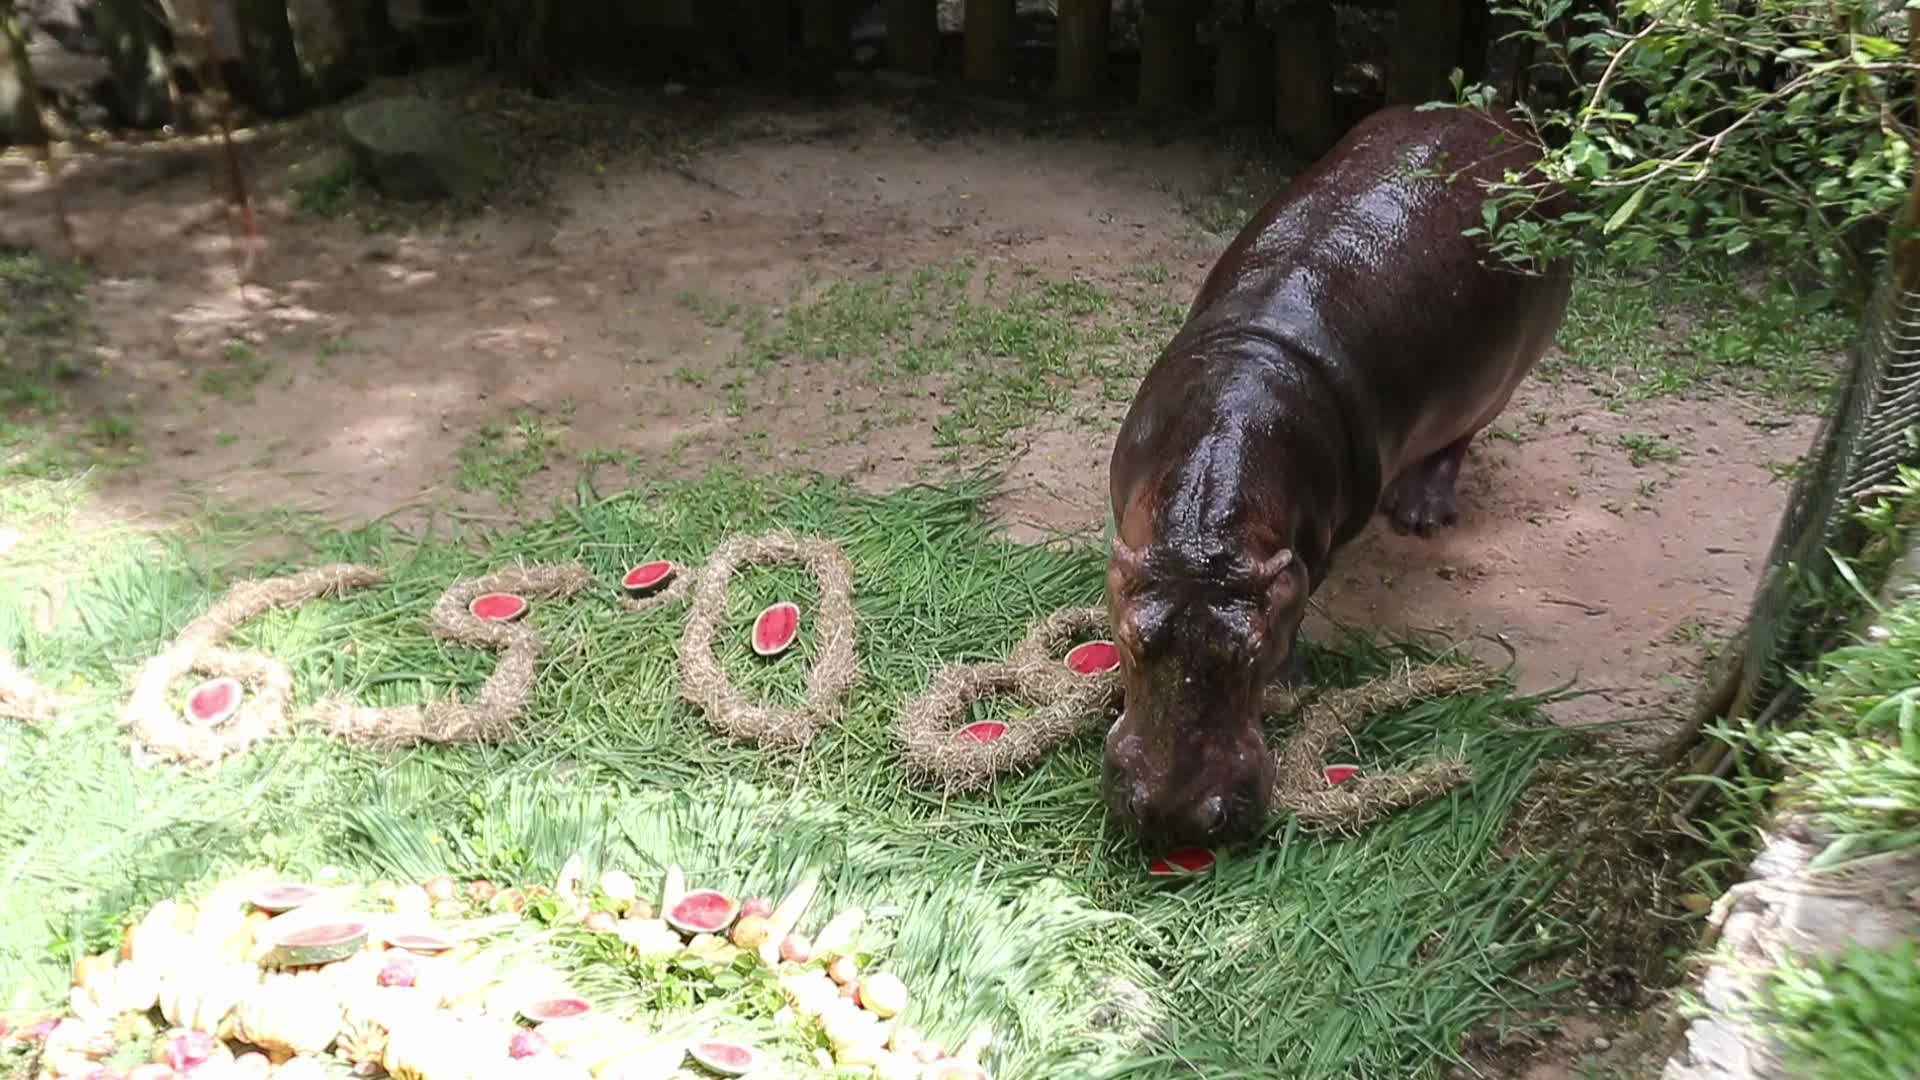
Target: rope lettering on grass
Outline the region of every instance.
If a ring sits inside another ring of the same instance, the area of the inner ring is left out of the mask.
[[[57,703],[55,696],[15,665],[6,653],[0,651],[0,716],[5,716],[31,723],[40,723],[51,718]]]
[[[1033,624],[1013,650],[1011,661],[946,666],[937,671],[926,689],[903,708],[897,725],[909,769],[940,781],[949,792],[977,791],[987,787],[998,774],[1025,767],[1100,720],[1119,699],[1120,683],[1114,670],[1078,674],[1061,659],[1064,646],[1082,635],[1106,633],[1107,617],[1103,608],[1063,608]],[[954,723],[975,700],[993,693],[1012,693],[1036,703],[1038,710],[1018,723],[978,730],[968,727],[955,728]]]
[[[368,586],[381,580],[380,571],[354,564],[331,564],[280,577],[235,583],[211,608],[184,626],[171,645],[145,663],[136,677],[133,691],[122,712],[122,721],[130,730],[137,747],[152,755],[188,764],[209,765],[285,728],[293,679],[285,663],[264,654],[232,651],[220,646],[236,627],[269,611]],[[249,692],[239,708],[223,721],[209,725],[191,723],[167,703],[167,691],[176,680],[189,672],[238,680]]]
[[[1468,665],[1432,664],[1405,667],[1357,687],[1327,691],[1310,701],[1300,713],[1298,728],[1277,750],[1273,797],[1276,804],[1293,812],[1302,824],[1315,829],[1356,830],[1384,816],[1436,796],[1471,779],[1471,770],[1463,760],[1448,756],[1402,770],[1363,774],[1344,786],[1329,789],[1323,770],[1324,754],[1342,734],[1357,730],[1379,714],[1411,703],[1483,688],[1494,681],[1494,673],[1477,663]]]
[[[710,723],[725,735],[759,745],[795,749],[803,747],[840,717],[846,696],[860,676],[855,650],[857,630],[852,603],[852,567],[841,548],[831,542],[778,531],[761,535],[730,537],[713,553],[692,586],[692,608],[677,653],[681,696],[704,711]],[[726,588],[739,566],[770,563],[804,564],[820,586],[816,618],[817,652],[802,705],[791,709],[772,708],[751,701],[726,676],[712,646],[716,626],[726,614]]]
[[[577,563],[514,567],[454,583],[443,593],[430,612],[429,623],[434,635],[470,646],[500,650],[503,655],[472,702],[440,701],[424,706],[412,705],[388,707],[359,706],[331,697],[316,709],[316,720],[327,730],[349,740],[383,749],[421,743],[447,743],[500,740],[512,736],[514,724],[530,700],[535,664],[544,642],[535,626],[522,622],[478,618],[468,608],[476,598],[491,593],[509,593],[527,600],[567,597],[586,589],[593,579],[587,568]]]
[[[1122,700],[1117,670],[1082,674],[1060,658],[1070,642],[1107,631],[1106,613],[1101,608],[1066,608],[1033,624],[1005,661],[943,667],[902,710],[897,726],[907,767],[954,793],[983,790],[1000,774],[1024,768],[1110,714]],[[1483,688],[1495,679],[1485,667],[1435,664],[1402,669],[1358,687],[1321,693],[1301,708],[1301,696],[1291,688],[1271,685],[1265,692],[1262,711],[1271,716],[1300,711],[1298,728],[1274,752],[1276,771],[1273,799],[1311,829],[1355,829],[1471,780],[1471,769],[1457,758],[1445,757],[1410,768],[1364,775],[1341,788],[1328,788],[1323,755],[1341,735],[1358,729],[1374,716],[1412,702]],[[1015,722],[992,721],[957,727],[956,722],[973,702],[992,694],[1015,694],[1036,704],[1035,712]]]

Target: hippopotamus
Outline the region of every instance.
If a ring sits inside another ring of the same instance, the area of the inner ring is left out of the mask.
[[[1177,332],[1144,376],[1116,436],[1109,467],[1113,535],[1104,586],[1119,661],[1124,710],[1104,739],[1102,793],[1110,812],[1141,836],[1172,844],[1216,845],[1252,836],[1267,822],[1274,765],[1261,727],[1263,690],[1271,681],[1304,677],[1298,636],[1309,598],[1325,580],[1335,554],[1382,512],[1397,532],[1428,536],[1456,522],[1455,481],[1472,439],[1498,416],[1554,337],[1566,312],[1572,277],[1565,263],[1526,271],[1498,260],[1470,230],[1481,223],[1486,183],[1537,164],[1511,114],[1450,106],[1427,110],[1392,106],[1369,115],[1255,213],[1210,270]],[[1565,191],[1552,189],[1531,213],[1563,212]]]

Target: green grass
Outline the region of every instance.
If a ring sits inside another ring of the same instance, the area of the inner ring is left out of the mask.
[[[1844,953],[1803,963],[1788,961],[1769,975],[1763,992],[1769,1007],[1768,1025],[1786,1046],[1794,1074],[1812,1080],[1893,1080],[1920,1075],[1920,980],[1920,939],[1910,937],[1885,948],[1872,949],[1853,944]]]
[[[132,442],[135,422],[127,416],[107,413],[80,424],[69,423],[68,385],[90,366],[86,353],[91,328],[84,291],[85,275],[79,267],[64,266],[29,253],[0,249],[0,478],[49,478],[80,471],[91,465],[112,465],[140,457]]]
[[[1820,406],[1838,374],[1837,358],[1852,340],[1857,325],[1852,313],[1836,308],[1813,308],[1776,284],[1751,292],[1743,288],[1743,276],[1723,267],[1704,264],[1652,277],[1600,266],[1579,269],[1569,313],[1557,340],[1561,355],[1542,364],[1543,375],[1585,384],[1618,408],[1661,398],[1706,396],[1730,390],[1751,393],[1783,409],[1809,411]]]
[[[933,419],[934,443],[952,458],[963,451],[1004,451],[1017,430],[1073,414],[1084,420],[1088,398],[1114,405],[1130,399],[1140,375],[1184,317],[1184,309],[1160,288],[1122,297],[1084,280],[1049,278],[1032,271],[978,270],[970,259],[955,264],[920,268],[908,273],[836,279],[810,292],[775,319],[766,311],[711,297],[683,296],[680,302],[711,325],[736,328],[743,341],[731,364],[745,377],[824,364],[852,370],[861,381],[900,402],[924,401],[931,393],[941,404]],[[682,371],[676,376],[697,387],[706,376]]]
[[[515,412],[511,424],[485,424],[458,449],[454,486],[462,492],[490,491],[504,504],[511,506],[519,500],[523,485],[535,475],[549,468],[560,450],[559,436],[539,417],[526,411]]]
[[[914,1027],[955,1043],[977,1022],[994,1024],[996,1076],[1441,1076],[1466,1029],[1495,1010],[1535,1000],[1515,974],[1560,937],[1536,903],[1554,879],[1551,854],[1503,860],[1498,844],[1507,813],[1556,742],[1530,702],[1494,690],[1409,708],[1372,726],[1340,755],[1373,766],[1457,747],[1480,769],[1476,783],[1346,840],[1298,835],[1283,821],[1266,842],[1228,852],[1213,875],[1176,884],[1144,877],[1145,852],[1109,826],[1097,800],[1099,733],[1090,731],[1031,770],[972,798],[946,798],[899,771],[890,723],[939,663],[998,658],[1042,612],[1098,600],[1102,570],[1097,552],[1021,546],[995,539],[980,508],[990,489],[976,483],[868,498],[837,482],[716,475],[697,483],[582,499],[543,520],[460,544],[373,529],[315,537],[300,564],[345,557],[388,567],[391,581],[360,594],[267,616],[238,630],[235,645],[270,650],[294,667],[301,705],[332,689],[376,705],[472,691],[493,665],[491,654],[434,640],[423,626],[426,611],[449,582],[509,562],[583,558],[605,582],[643,556],[699,562],[725,533],[782,526],[843,541],[855,566],[863,679],[844,721],[800,755],[769,754],[721,740],[674,692],[672,647],[684,617],[676,609],[628,616],[602,591],[534,610],[548,643],[519,743],[381,755],[349,748],[303,727],[206,772],[132,764],[114,713],[131,671],[224,588],[246,521],[213,520],[194,538],[77,532],[63,523],[82,498],[73,487],[14,487],[4,508],[38,524],[0,594],[0,646],[80,703],[53,729],[0,728],[0,995],[60,996],[74,951],[109,944],[127,913],[239,864],[310,877],[333,865],[355,880],[446,871],[520,881],[548,880],[571,850],[624,866],[655,889],[661,865],[675,860],[700,884],[778,892],[808,865],[826,875],[820,911],[858,902],[876,915],[870,948],[915,989]],[[772,663],[755,662],[740,641],[754,611],[774,597],[811,597],[803,577],[769,567],[745,571],[730,592],[721,659],[756,694],[792,701],[804,681],[812,640]],[[593,991],[645,1011],[687,1006],[688,984],[608,962],[588,941],[566,938]],[[1379,670],[1390,652],[1355,640],[1312,651],[1317,676],[1347,683]],[[51,634],[29,629],[34,581],[64,574],[66,603]],[[723,1007],[741,1025],[764,1023],[765,995],[743,994]]]

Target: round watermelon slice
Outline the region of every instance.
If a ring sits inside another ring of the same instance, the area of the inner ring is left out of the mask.
[[[687,934],[718,934],[730,925],[738,913],[741,904],[716,890],[701,889],[689,891],[665,911],[663,918],[675,929]]]
[[[954,737],[956,741],[970,741],[982,744],[995,742],[1005,735],[1008,726],[1004,722],[986,720],[974,722],[963,727],[957,731]]]
[[[468,606],[469,612],[476,618],[488,621],[511,621],[522,617],[530,607],[526,598],[510,593],[498,592],[483,594],[473,599]]]
[[[757,1050],[740,1043],[718,1039],[707,1039],[696,1042],[689,1047],[689,1054],[703,1067],[717,1074],[732,1077],[744,1075],[758,1065],[761,1056]]]
[[[1215,861],[1215,855],[1206,849],[1196,848],[1179,848],[1152,862],[1148,870],[1149,876],[1171,876],[1200,873],[1212,867]]]
[[[1112,641],[1096,640],[1080,644],[1067,653],[1065,661],[1070,670],[1081,675],[1093,675],[1115,670],[1119,665],[1119,655],[1117,647]]]
[[[329,963],[349,957],[364,948],[368,938],[369,928],[365,922],[343,920],[309,925],[280,934],[266,956],[271,964],[288,967],[303,967]]]
[[[752,643],[755,653],[764,657],[776,655],[788,649],[798,637],[800,610],[796,602],[784,601],[766,607],[755,619],[752,631]]]
[[[638,597],[657,591],[670,583],[678,568],[669,560],[655,560],[634,566],[622,578],[622,586],[631,596]]]
[[[309,885],[294,883],[282,883],[262,887],[249,898],[253,906],[272,915],[295,909],[321,895],[321,890]]]
[[[216,726],[230,718],[243,702],[244,688],[237,679],[222,677],[202,682],[189,692],[186,702],[186,711],[190,720],[199,725]]]
[[[540,1000],[523,1006],[518,1010],[522,1016],[536,1024],[576,1018],[592,1011],[592,1005],[584,999],[571,997],[562,997]]]
[[[1361,770],[1358,765],[1348,764],[1331,764],[1324,767],[1323,776],[1329,786],[1336,787],[1347,782],[1357,776]]]
[[[414,931],[403,931],[384,934],[384,940],[389,947],[415,953],[434,954],[445,952],[454,948],[457,943],[451,939],[434,933]]]

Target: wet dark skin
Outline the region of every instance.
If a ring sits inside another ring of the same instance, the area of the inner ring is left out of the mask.
[[[1118,434],[1109,467],[1115,529],[1106,584],[1108,608],[1120,657],[1125,710],[1104,741],[1103,795],[1110,811],[1151,844],[1213,846],[1248,837],[1266,824],[1273,766],[1261,725],[1262,688],[1277,677],[1304,675],[1297,644],[1307,602],[1339,552],[1381,512],[1396,531],[1427,536],[1456,522],[1455,480],[1472,438],[1498,416],[1559,329],[1572,283],[1565,267],[1538,275],[1497,264],[1465,230],[1480,223],[1485,182],[1530,165],[1530,151],[1500,120],[1471,110],[1395,107],[1371,115],[1257,213],[1213,266],[1179,331],[1144,378]],[[1558,200],[1535,212],[1563,211]]]

